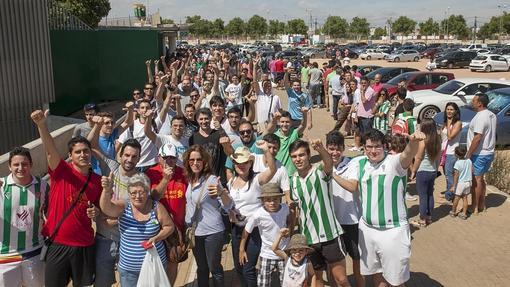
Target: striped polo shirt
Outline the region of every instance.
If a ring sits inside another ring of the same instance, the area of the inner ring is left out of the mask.
[[[382,105],[378,107],[377,113],[382,113],[385,115],[381,116],[374,116],[373,127],[373,128],[383,132],[385,132],[389,130],[388,115],[391,105],[390,101],[385,101]]]
[[[45,195],[49,188],[46,182],[37,177],[32,176],[32,180],[28,186],[21,186],[15,183],[12,174],[2,179],[3,184],[1,189],[0,202],[0,211],[1,217],[0,236],[1,240],[0,253],[0,257],[18,255],[23,253],[32,251],[42,246],[43,240],[41,233],[42,223],[40,219],[40,209],[44,202]]]
[[[301,210],[300,215],[300,225],[302,233],[306,237],[308,244],[315,244],[329,241],[334,239],[341,235],[343,231],[338,221],[334,212],[333,201],[333,195],[329,191],[329,187],[330,177],[324,173],[322,164],[318,165],[314,165],[309,172],[304,178],[300,177],[296,170],[291,179],[291,198],[298,201]]]
[[[156,210],[157,202],[153,200],[153,206],[149,220],[142,222],[136,220],[133,215],[131,202],[130,201],[119,219],[120,239],[120,246],[119,267],[124,270],[139,272],[146,254],[146,250],[141,246],[141,242],[145,241],[158,234],[160,230],[160,224],[157,219]],[[167,260],[165,247],[163,241],[159,241],[155,245],[156,248],[164,266]]]

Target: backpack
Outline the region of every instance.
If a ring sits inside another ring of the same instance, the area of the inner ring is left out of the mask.
[[[391,133],[392,135],[401,134],[409,134],[409,124],[407,120],[408,119],[397,118],[391,127]]]

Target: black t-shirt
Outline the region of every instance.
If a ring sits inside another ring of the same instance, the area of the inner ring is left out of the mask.
[[[404,110],[402,102],[401,104],[398,104],[396,108],[394,113],[394,117],[395,119],[397,118],[399,114],[404,113]]]
[[[226,184],[226,169],[225,165],[227,157],[219,141],[220,138],[226,135],[224,131],[212,130],[208,137],[202,136],[197,130],[189,140],[189,147],[195,144],[203,146],[210,156],[211,160],[213,175],[220,176],[222,184]]]

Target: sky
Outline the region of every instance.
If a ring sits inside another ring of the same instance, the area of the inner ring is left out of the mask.
[[[149,15],[159,10],[161,17],[173,19],[176,23],[185,21],[186,16],[199,15],[207,19],[222,18],[226,22],[235,17],[240,17],[246,20],[256,13],[267,19],[277,19],[281,21],[285,21],[296,18],[303,18],[308,25],[311,13],[313,19],[317,18],[318,25],[323,24],[328,15],[340,16],[349,20],[356,16],[367,18],[372,27],[384,26],[388,18],[395,19],[403,15],[411,18],[418,22],[426,21],[430,16],[436,20],[444,19],[446,14],[462,14],[466,19],[468,26],[472,26],[476,15],[479,23],[489,22],[491,16],[501,15],[505,11],[510,11],[510,0],[505,1],[489,0],[392,0],[357,0],[353,1],[339,0],[256,0],[142,0],[138,1],[128,0],[110,0],[111,8],[108,18],[115,18],[133,16],[133,4],[138,3],[146,5]]]

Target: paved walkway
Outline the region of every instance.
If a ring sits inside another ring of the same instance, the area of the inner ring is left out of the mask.
[[[471,217],[466,221],[456,218],[451,218],[448,214],[452,206],[447,205],[441,205],[440,191],[445,190],[445,180],[443,175],[436,180],[435,191],[435,207],[433,215],[434,222],[428,227],[412,231],[411,279],[407,282],[406,287],[426,287],[445,286],[449,287],[510,286],[510,230],[510,204],[506,195],[493,188],[489,188],[487,198],[487,211],[481,215]],[[313,121],[314,125],[311,131],[305,132],[305,137],[325,139],[325,134],[333,128],[333,122],[326,109],[315,109],[313,113]],[[188,260],[180,265],[179,276],[175,286],[197,286],[195,282],[196,266],[191,255]],[[233,271],[232,254],[229,247],[223,254],[222,260],[226,275],[226,286],[240,286]],[[408,202],[408,212],[411,219],[418,215],[418,201]],[[284,105],[286,108],[286,98],[281,91],[277,91]],[[351,264],[348,259],[348,274],[352,274]],[[413,184],[410,188],[411,194],[415,194]],[[348,139],[347,146],[353,141]]]

